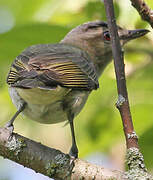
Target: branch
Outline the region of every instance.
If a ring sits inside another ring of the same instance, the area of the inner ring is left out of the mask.
[[[58,150],[51,148],[45,146],[41,144],[14,133],[11,137],[10,135],[10,131],[8,129],[4,128],[0,128],[0,155],[4,157],[14,161],[24,166],[32,169],[36,172],[43,174],[48,177],[60,180],[75,180],[79,179],[86,180],[99,180],[99,179],[103,180],[112,179],[125,180],[128,178],[124,177],[124,173],[116,170],[110,170],[87,162],[79,159],[74,160],[67,154],[65,154]]]
[[[135,7],[138,12],[143,20],[147,21],[152,27],[153,29],[153,10],[151,10],[145,2],[146,1],[140,0],[130,0],[133,6],[134,7]]]
[[[134,129],[131,116],[129,104],[128,95],[127,91],[125,75],[124,66],[124,61],[123,56],[124,58],[123,52],[121,48],[120,42],[119,38],[116,24],[115,19],[114,13],[113,4],[112,0],[104,0],[104,2],[106,10],[108,25],[111,37],[112,47],[112,54],[113,52],[115,70],[117,83],[118,96],[118,100],[116,104],[118,109],[119,109],[122,119],[124,130],[125,135],[126,139],[127,148],[135,147],[138,148],[138,140],[136,136],[132,136],[134,133]],[[128,137],[131,136],[131,138]]]
[[[141,153],[139,149],[137,136],[134,130],[131,114],[129,104],[128,95],[127,91],[125,74],[124,67],[124,57],[123,52],[121,48],[115,17],[114,13],[113,0],[104,0],[104,4],[105,6],[108,25],[109,30],[111,37],[112,48],[112,52],[114,60],[115,71],[117,83],[118,96],[118,100],[116,104],[121,116],[124,129],[125,139],[126,137],[127,153],[127,162],[129,169],[129,171],[125,173],[129,179],[149,179],[153,179],[153,177],[148,174],[146,169],[144,163],[143,155]]]

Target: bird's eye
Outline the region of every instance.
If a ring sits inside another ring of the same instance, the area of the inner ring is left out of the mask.
[[[104,39],[108,41],[110,41],[110,35],[108,31],[105,31],[103,34]]]

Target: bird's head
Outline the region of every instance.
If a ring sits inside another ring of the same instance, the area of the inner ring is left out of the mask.
[[[97,74],[101,74],[101,72],[104,68],[110,61],[112,58],[111,43],[111,39],[107,23],[102,21],[94,21],[92,22],[88,22],[81,25],[71,30],[65,37],[61,42],[64,43],[70,44],[78,47],[88,52],[88,53],[91,57],[95,65],[98,66],[100,73]],[[129,30],[122,28],[118,25],[118,32],[120,40],[121,46],[122,46],[129,41],[140,37],[144,35],[149,32],[149,31],[145,29]]]

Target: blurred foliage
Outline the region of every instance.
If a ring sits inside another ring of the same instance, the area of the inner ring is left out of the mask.
[[[0,120],[1,124],[9,120],[15,111],[15,107],[13,106],[8,94],[7,87],[5,80],[11,63],[16,56],[25,48],[33,44],[48,43],[55,43],[60,41],[68,31],[77,25],[87,21],[98,19],[106,20],[104,9],[104,5],[100,1],[88,0],[83,1],[79,0],[72,1],[70,0],[63,1],[59,0],[7,0],[0,0],[0,11],[7,11],[3,14],[9,14],[13,20],[13,27],[8,30],[9,18],[4,16],[0,18],[4,20],[2,24],[0,20],[0,28],[6,29],[6,32],[0,34],[0,107],[1,113]],[[106,69],[99,81],[100,83],[100,88],[92,93],[84,109],[76,119],[76,130],[78,143],[80,151],[80,156],[85,156],[90,153],[97,151],[110,152],[113,146],[123,141],[124,137],[122,129],[122,125],[119,114],[114,105],[117,98],[116,84],[112,62]],[[139,142],[145,158],[146,163],[148,168],[153,169],[153,145],[152,141],[153,135],[153,65],[153,52],[152,54],[153,43],[152,32],[147,36],[129,43],[125,48],[125,54],[127,77],[127,83],[132,113],[136,132],[137,132],[140,138]],[[59,135],[69,132],[69,127],[64,128],[64,130],[53,125],[49,127],[46,125],[41,125],[23,118],[23,120],[15,122],[15,127],[17,132],[24,134],[32,138],[56,147],[58,137],[58,147],[63,146],[63,150],[69,143],[65,142],[65,147],[63,143],[65,139],[70,140],[70,138],[65,135]],[[149,28],[152,30],[146,22],[142,21],[137,12],[131,5],[129,0],[123,1],[119,0],[115,2],[115,12],[117,17],[117,21],[121,26],[129,28]],[[153,8],[153,0],[146,0],[149,6]],[[55,128],[59,132],[55,133]],[[18,119],[22,119],[20,116]]]

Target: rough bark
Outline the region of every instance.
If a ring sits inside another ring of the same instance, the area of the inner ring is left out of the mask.
[[[36,142],[24,137],[14,133],[11,137],[10,135],[10,131],[8,129],[4,128],[0,128],[0,155],[4,157],[14,161],[24,166],[32,169],[36,172],[38,172],[45,175],[46,176],[59,180],[65,180],[63,179],[70,180],[99,180],[116,179],[120,180],[125,179],[124,177],[124,173],[116,170],[112,170],[108,169],[92,164],[80,159],[75,159],[75,160],[67,154],[65,154],[58,150],[51,148],[48,147]]]
[[[152,27],[153,29],[153,10],[149,8],[149,7],[145,2],[144,0],[130,0],[133,7],[135,7],[138,12],[143,20],[147,21]]]

